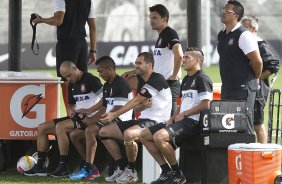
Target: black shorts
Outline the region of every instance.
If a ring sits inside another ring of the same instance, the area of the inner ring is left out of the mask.
[[[63,39],[58,41],[56,47],[56,63],[57,77],[61,77],[60,71],[59,71],[61,63],[66,60],[71,61],[77,66],[77,68],[84,72],[87,72],[88,54],[88,46],[86,41],[85,38],[75,38],[71,39]]]
[[[172,116],[175,112],[177,105],[177,99],[180,92],[180,81],[178,80],[167,80],[167,82],[170,88],[172,96],[172,109],[171,114]]]
[[[122,133],[123,134],[125,130],[133,126],[138,125],[142,128],[147,128],[156,124],[157,124],[157,122],[153,120],[148,119],[144,119],[140,118],[141,119],[135,120],[123,121],[117,122],[117,124],[119,128]]]
[[[263,81],[260,82],[261,86],[260,91],[259,89],[256,95],[256,98],[254,106],[254,125],[260,125],[264,123],[264,108],[266,104],[268,96],[269,88]]]
[[[57,118],[53,120],[55,124],[56,125],[61,122],[66,120],[70,120],[68,119],[72,120],[74,128],[74,129],[77,128],[78,123],[77,123],[75,119],[69,117],[69,116],[65,116],[67,117]],[[79,128],[83,130],[86,128]]]
[[[55,124],[55,125],[59,123],[60,122],[70,119],[70,117],[68,116],[60,118],[53,119],[53,120]]]
[[[100,130],[103,126],[104,127],[108,125],[110,125],[110,123],[108,122],[103,122],[99,121],[94,123]]]
[[[163,123],[159,123],[152,126],[148,127],[148,129],[151,133],[153,135],[158,131],[163,128],[165,128],[166,124],[166,122],[161,122]]]
[[[191,136],[200,134],[200,126],[198,121],[188,118],[186,118],[184,119],[164,128],[169,134],[171,138],[172,141],[170,142],[171,144],[174,148],[175,149],[183,144],[186,140],[190,138]]]

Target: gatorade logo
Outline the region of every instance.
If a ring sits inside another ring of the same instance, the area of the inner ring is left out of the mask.
[[[45,98],[45,85],[41,84],[42,85],[27,85],[20,88],[14,93],[11,99],[10,106],[10,112],[12,117],[16,123],[23,127],[29,128],[33,128],[37,127],[40,123],[45,122],[46,119],[45,114],[46,105],[44,104],[38,104],[39,101],[43,98]],[[35,112],[35,117],[33,118],[28,117],[27,114],[30,112]],[[27,100],[23,101],[25,97],[29,96],[28,95],[32,96],[27,99]]]
[[[242,163],[241,154],[237,155],[236,154],[235,160],[236,170],[238,171],[242,171]]]
[[[206,113],[203,118],[203,125],[204,127],[208,127],[208,115]]]
[[[222,124],[224,128],[229,129],[233,129],[235,126],[234,118],[234,114],[227,114],[223,116],[222,120]]]

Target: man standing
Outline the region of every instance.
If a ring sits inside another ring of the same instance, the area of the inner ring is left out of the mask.
[[[259,52],[257,43],[253,35],[243,27],[240,23],[240,21],[244,13],[244,9],[242,5],[237,1],[228,1],[223,10],[222,9],[221,20],[225,25],[225,29],[219,32],[218,37],[218,43],[217,47],[220,58],[219,63],[220,70],[220,74],[222,82],[221,99],[224,100],[241,100],[245,101],[248,109],[248,124],[247,133],[253,133],[253,110],[256,93],[258,89],[258,84],[259,78],[261,74],[262,68],[262,61]]]
[[[60,69],[61,75],[69,81],[69,101],[67,112],[68,116],[61,118],[56,119],[40,124],[38,128],[37,144],[38,156],[38,162],[36,166],[31,170],[24,173],[25,175],[30,176],[46,176],[47,174],[44,164],[49,146],[49,141],[48,136],[49,134],[58,136],[57,137],[60,154],[60,163],[56,170],[48,174],[49,175],[55,177],[60,177],[69,175],[68,166],[68,157],[69,139],[67,134],[65,130],[67,124],[69,132],[80,124],[79,121],[80,119],[77,114],[79,109],[84,108],[89,108],[98,102],[100,98],[102,91],[102,84],[98,78],[89,73],[80,71],[71,61],[65,61],[61,64]],[[96,113],[94,112],[91,114],[89,114],[90,119]]]
[[[157,4],[149,8],[150,14],[150,22],[153,30],[155,30],[158,32],[159,36],[155,45],[154,53],[154,60],[155,62],[154,67],[154,71],[163,75],[170,87],[172,95],[172,111],[171,115],[174,114],[176,108],[177,98],[179,94],[180,88],[180,83],[179,81],[181,77],[181,62],[183,55],[182,47],[181,46],[177,32],[168,26],[169,15],[169,11],[163,4]],[[130,77],[133,73],[128,71],[124,76]]]
[[[201,70],[204,59],[202,51],[196,48],[189,48],[184,52],[183,63],[183,68],[187,71],[188,75],[184,77],[181,87],[181,96],[182,102],[179,108],[166,124],[159,124],[150,127],[142,131],[140,138],[141,141],[160,166],[162,170],[160,177],[155,181],[151,184],[161,184],[165,183],[170,184],[181,184],[186,182],[186,180],[178,165],[175,155],[174,150],[192,136],[200,133],[199,121],[200,119],[200,113],[209,108],[209,104],[212,99],[212,83],[209,77]]]
[[[258,30],[259,26],[258,23],[258,19],[255,17],[243,17],[241,21],[242,25],[250,31],[255,37],[257,41],[260,53],[263,63],[263,68],[262,73],[259,79],[260,79],[260,88],[257,94],[255,102],[254,111],[254,127],[256,134],[258,143],[267,143],[267,134],[264,125],[264,108],[268,97],[270,84],[269,83],[269,78],[273,73],[277,73],[279,69],[279,62],[274,56],[270,48],[266,42],[257,35]]]
[[[110,112],[103,115],[104,116],[100,121],[107,122],[112,122],[113,119],[133,108],[138,108],[142,110],[138,120],[132,120],[114,123],[101,129],[99,133],[100,137],[105,137],[118,140],[123,140],[126,150],[128,160],[128,164],[123,174],[116,179],[117,182],[122,183],[138,182],[138,177],[135,168],[135,162],[137,157],[138,149],[137,141],[139,141],[140,134],[143,129],[161,122],[167,121],[170,117],[171,107],[171,92],[167,83],[163,76],[153,71],[154,61],[153,55],[147,52],[143,52],[138,55],[135,64],[135,68],[138,80],[137,95],[120,109],[114,112]],[[112,156],[115,153],[111,150],[108,150]],[[113,139],[112,142],[116,142]],[[107,144],[105,148],[108,148]]]
[[[89,60],[89,64],[95,62],[96,58],[96,28],[95,15],[94,8],[92,0],[85,0],[81,1],[73,0],[54,0],[54,15],[49,18],[43,18],[37,14],[37,18],[32,21],[35,23],[43,23],[54,26],[57,26],[57,39],[58,41],[56,47],[56,63],[57,75],[61,77],[59,70],[60,66],[62,62],[67,60],[72,61],[82,72],[87,72],[87,60],[88,46],[85,39],[86,35],[85,26],[86,21],[89,27],[90,41],[90,48],[88,56]],[[62,85],[62,89],[65,105],[67,105],[67,92],[68,82],[64,79],[65,81]]]

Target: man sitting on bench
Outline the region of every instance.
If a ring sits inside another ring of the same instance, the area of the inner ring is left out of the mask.
[[[157,124],[146,129],[141,132],[140,139],[149,152],[158,163],[162,170],[160,177],[155,181],[151,184],[163,183],[176,184],[181,184],[186,182],[186,178],[181,171],[176,160],[174,150],[182,144],[193,135],[199,134],[200,130],[199,126],[200,114],[203,110],[207,109],[212,98],[213,85],[209,77],[201,70],[204,57],[202,51],[196,48],[187,48],[184,54],[183,61],[183,68],[187,71],[188,75],[184,77],[181,86],[181,99],[182,103],[175,113],[166,124]]]

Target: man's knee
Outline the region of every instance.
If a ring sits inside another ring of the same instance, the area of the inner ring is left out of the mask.
[[[99,133],[98,133],[100,137],[108,137],[109,133],[108,134],[108,129],[106,127],[102,127],[99,131]]]
[[[85,130],[85,135],[87,136],[91,135],[90,136],[92,135],[92,137],[94,133],[95,136],[98,135],[99,129],[96,125],[90,125],[92,126],[88,126]]]
[[[162,129],[160,130],[153,135],[154,142],[157,144],[161,144],[162,142],[169,141],[169,136],[168,132],[164,129]]]
[[[50,132],[56,131],[55,130],[55,125],[53,121],[52,122],[48,122],[42,123],[39,125],[37,130],[38,136],[48,134]]]
[[[150,129],[147,129],[143,130],[140,134],[140,141],[143,143],[149,140],[149,137],[151,137],[151,134],[149,130]]]
[[[133,133],[134,130],[128,129],[124,131],[124,141],[129,141],[134,140],[135,136],[134,138]],[[138,138],[138,140],[140,136],[139,134]]]

